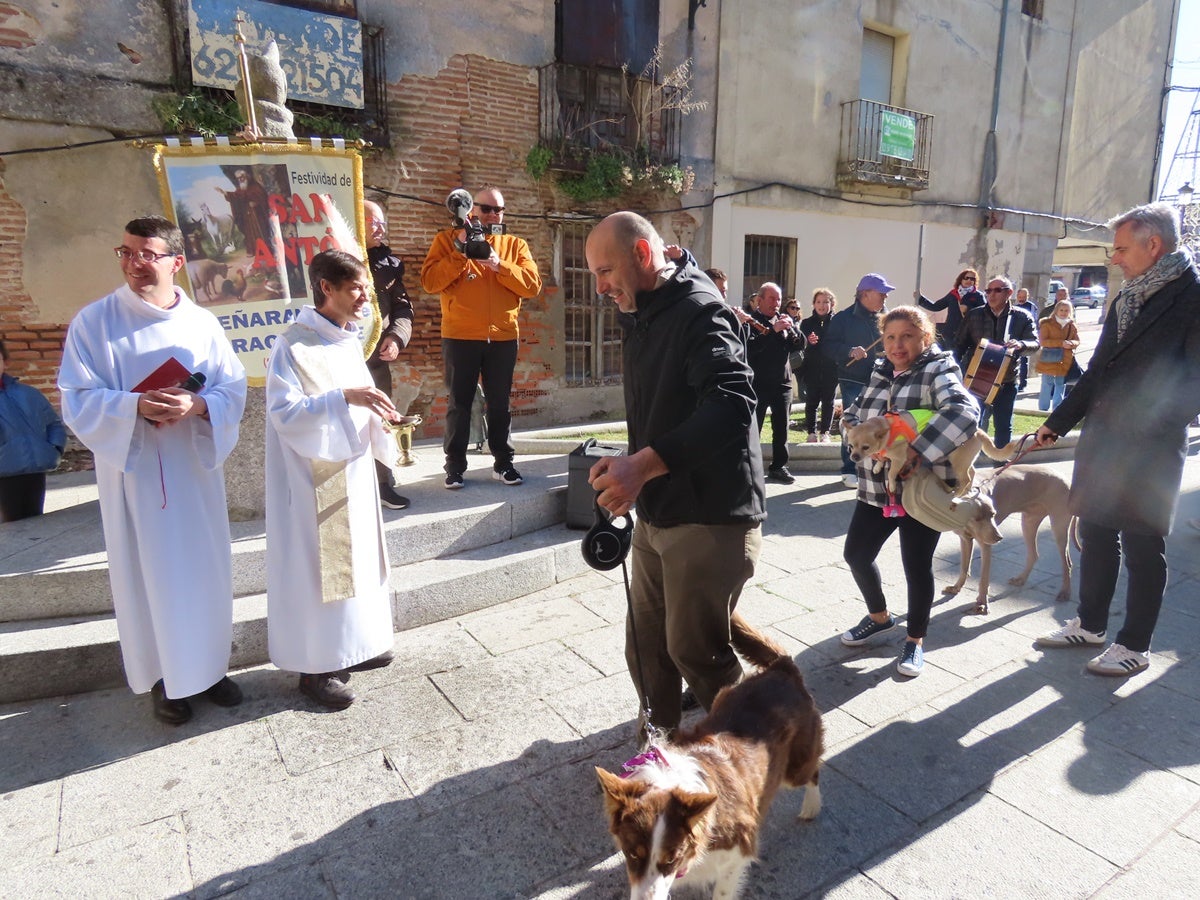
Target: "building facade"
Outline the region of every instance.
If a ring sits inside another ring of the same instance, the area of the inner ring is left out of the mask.
[[[916,289],[938,297],[968,264],[1044,292],[1058,238],[1099,235],[1093,224],[1151,196],[1175,8],[1174,0],[930,0],[809,0],[788,4],[715,0],[520,0],[499,4],[365,0],[274,0],[274,5],[357,19],[363,26],[364,109],[343,117],[379,146],[364,159],[364,183],[382,194],[394,249],[405,259],[417,316],[412,344],[395,365],[396,400],[426,418],[425,438],[440,434],[444,411],[437,298],[420,295],[417,273],[435,232],[449,222],[442,201],[452,188],[497,185],[506,197],[508,229],[528,240],[545,278],[543,293],[525,302],[513,405],[517,428],[623,417],[618,333],[610,303],[597,298],[583,255],[583,238],[597,217],[622,207],[648,214],[665,237],[729,273],[731,302],[768,279],[807,300],[815,286],[829,285],[847,302],[861,273],[882,271],[906,298]],[[65,327],[76,311],[120,282],[110,246],[129,217],[163,211],[149,150],[130,139],[163,134],[162,107],[179,110],[196,91],[190,80],[189,0],[0,0],[0,332],[12,350],[14,374],[52,393]]]

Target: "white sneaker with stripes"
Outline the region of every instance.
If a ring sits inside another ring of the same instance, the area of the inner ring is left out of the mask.
[[[1088,670],[1099,675],[1122,677],[1138,673],[1147,669],[1150,663],[1148,652],[1133,651],[1118,643],[1112,643],[1104,652],[1087,663]]]
[[[1082,628],[1078,617],[1074,617],[1060,628],[1038,637],[1035,642],[1040,646],[1053,648],[1092,645],[1100,645],[1104,643],[1105,632],[1092,632]]]

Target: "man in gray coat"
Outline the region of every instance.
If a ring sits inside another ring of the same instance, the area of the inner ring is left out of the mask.
[[[1112,262],[1122,269],[1127,281],[1114,301],[1088,370],[1036,434],[1037,446],[1047,446],[1083,419],[1071,490],[1071,511],[1078,516],[1082,544],[1078,616],[1059,629],[1037,638],[1041,647],[1103,646],[1123,550],[1128,574],[1125,621],[1114,642],[1087,664],[1090,672],[1124,677],[1149,667],[1149,648],[1166,586],[1165,536],[1170,532],[1187,449],[1187,426],[1200,410],[1200,279],[1188,249],[1179,247],[1179,223],[1175,208],[1159,203],[1132,208],[1108,223],[1114,230]]]

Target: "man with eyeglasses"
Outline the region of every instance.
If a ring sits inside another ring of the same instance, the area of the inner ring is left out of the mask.
[[[1019,358],[1038,349],[1039,343],[1034,319],[1027,311],[1012,305],[1013,284],[1007,277],[994,276],[989,280],[985,294],[986,302],[984,306],[968,310],[959,331],[957,354],[964,369],[969,365],[974,353],[980,352],[979,341],[985,339],[991,343],[1005,345],[1008,353],[1015,358],[1005,374],[1000,388],[991,406],[981,404],[980,427],[986,431],[990,420],[994,421],[994,438],[997,446],[1002,447],[1010,442],[1012,434],[1013,412],[1018,390]]]
[[[58,382],[64,421],[94,454],[110,580],[126,677],[134,693],[151,692],[153,713],[163,722],[179,725],[193,716],[189,698],[202,696],[223,707],[241,702],[241,689],[226,675],[232,642],[232,574],[223,464],[236,443],[246,394],[246,375],[218,321],[173,284],[185,261],[181,230],[162,216],[147,216],[127,223],[121,246],[115,248],[126,285],[81,309],[68,328]]]
[[[493,479],[512,487],[524,481],[513,465],[514,449],[511,443],[510,396],[518,349],[518,315],[522,299],[538,296],[543,282],[526,240],[507,234],[503,223],[504,199],[498,188],[486,187],[475,193],[474,206],[492,252],[486,260],[469,259],[465,252],[465,230],[452,228],[437,233],[421,269],[421,285],[426,294],[440,294],[443,361],[449,402],[443,446],[445,455],[445,488],[462,489],[467,465],[466,453],[469,442],[471,409],[480,379],[486,400],[487,441],[493,458]]]

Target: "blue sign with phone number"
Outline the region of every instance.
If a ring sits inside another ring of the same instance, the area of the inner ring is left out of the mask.
[[[357,20],[249,0],[189,0],[189,24],[193,79],[196,84],[234,90],[238,83],[238,74],[235,23],[240,12],[245,21],[242,30],[248,53],[264,47],[273,39],[279,47],[281,64],[287,76],[289,99],[363,109],[362,51],[361,26]]]

